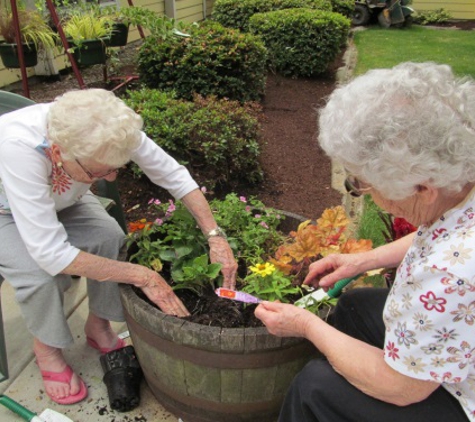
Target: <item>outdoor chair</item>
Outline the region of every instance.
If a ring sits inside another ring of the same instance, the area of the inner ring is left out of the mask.
[[[98,194],[97,196],[103,206],[111,216],[115,218],[126,234],[127,229],[116,181],[112,182],[108,182],[104,180],[98,180],[96,184]],[[20,95],[5,91],[0,91],[0,115],[31,105],[36,103],[32,100]],[[0,382],[9,378],[5,335],[3,323],[3,319],[1,305],[1,289],[0,292]],[[0,289],[4,279],[0,274]]]

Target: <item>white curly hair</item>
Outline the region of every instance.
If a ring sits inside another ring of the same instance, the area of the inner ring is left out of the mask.
[[[319,116],[319,144],[330,157],[338,161],[351,173],[370,184],[388,199],[397,200],[406,198],[414,193],[417,185],[426,184],[454,193],[459,192],[467,183],[475,182],[475,82],[469,78],[456,78],[449,66],[432,63],[415,63],[407,62],[388,69],[372,70],[334,91]]]
[[[72,90],[55,99],[47,115],[47,129],[49,141],[53,144],[57,144],[61,149],[63,157],[68,160],[81,159],[92,159],[99,163],[106,164],[112,167],[119,167],[130,161],[132,151],[139,146],[143,124],[142,118],[111,92],[103,89]]]

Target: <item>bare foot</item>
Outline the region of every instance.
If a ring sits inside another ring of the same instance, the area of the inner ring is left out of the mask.
[[[109,321],[98,317],[92,313],[89,313],[88,318],[85,325],[85,332],[86,336],[94,341],[101,348],[108,349],[112,349],[116,347],[119,341],[117,334],[113,331]]]
[[[46,371],[56,373],[60,373],[64,371],[68,365],[65,360],[61,349],[48,346],[34,338],[34,352],[36,356],[36,362],[41,371]],[[60,399],[75,395],[79,393],[81,386],[80,378],[75,374],[73,374],[70,384],[48,380],[43,380],[46,392],[50,397]]]

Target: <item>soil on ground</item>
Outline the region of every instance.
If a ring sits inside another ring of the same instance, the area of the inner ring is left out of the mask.
[[[323,106],[328,96],[336,86],[336,71],[343,63],[343,53],[335,61],[326,73],[317,78],[290,79],[272,73],[268,74],[263,107],[260,163],[264,171],[265,181],[257,188],[242,188],[238,195],[254,195],[268,206],[292,212],[311,219],[317,219],[326,208],[341,204],[341,193],[331,187],[332,163],[317,144],[318,129],[317,122],[317,110]],[[209,291],[209,298],[183,297],[188,309],[197,314],[192,320],[205,324],[232,327],[258,324],[253,318],[253,305],[245,311],[242,305],[223,299],[218,299]],[[147,181],[135,179],[128,169],[119,173],[118,182],[124,212],[128,223],[145,217],[148,201],[152,198],[164,198],[166,192]],[[120,67],[109,71],[108,79],[104,78],[103,66],[92,66],[81,70],[81,75],[87,87],[98,87],[116,90],[119,95],[126,89],[133,89],[136,81],[117,89],[126,76],[135,75],[135,60],[140,41],[119,50]],[[60,76],[59,80],[38,82],[30,85],[30,97],[37,102],[48,102],[67,90],[79,89],[78,80],[72,72]],[[475,21],[458,21],[443,26],[456,26],[462,29],[474,29]],[[21,86],[12,90],[23,94]],[[228,314],[227,322],[222,318]]]

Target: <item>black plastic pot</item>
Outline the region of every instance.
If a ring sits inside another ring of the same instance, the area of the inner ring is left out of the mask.
[[[117,22],[113,24],[113,28],[112,33],[110,37],[107,42],[107,46],[114,47],[118,47],[127,45],[129,29],[129,25],[123,23]]]
[[[20,68],[20,64],[18,58],[18,49],[17,44],[13,43],[0,42],[0,56],[5,67],[8,68]],[[22,44],[25,67],[31,67],[36,66],[38,61],[37,56],[37,52],[36,48],[34,44],[26,44]]]
[[[136,356],[135,351],[133,346],[126,346],[126,347],[110,352],[101,356],[100,361],[104,374],[103,381],[107,387],[111,409],[121,412],[127,412],[137,407],[140,402],[140,384],[143,377],[143,373]]]
[[[82,66],[86,66],[98,64],[105,64],[107,59],[106,48],[108,40],[107,38],[103,39],[97,39],[83,40],[80,45],[74,45],[73,41],[71,43],[74,48],[73,53],[75,59],[78,65]]]

